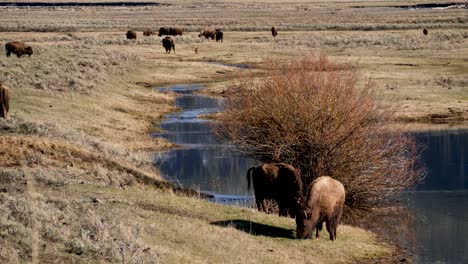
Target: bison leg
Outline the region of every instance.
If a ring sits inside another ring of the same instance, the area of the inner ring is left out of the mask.
[[[17,57],[20,58],[22,54],[21,53],[17,53]]]
[[[319,238],[320,237],[319,232],[320,231],[322,230],[323,226],[323,221],[319,222],[316,226],[316,238]]]
[[[172,47],[175,55],[176,52],[175,51],[175,46]]]
[[[9,50],[8,49],[6,56],[9,57],[11,55],[11,51]]]
[[[334,234],[332,220],[328,219],[326,219],[326,228],[329,234],[329,237],[332,242],[334,239]]]

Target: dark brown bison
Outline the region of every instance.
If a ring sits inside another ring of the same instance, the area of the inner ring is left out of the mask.
[[[183,29],[178,27],[173,27],[175,28],[170,27],[168,31],[168,35],[175,36],[180,35],[181,37],[183,33]]]
[[[324,222],[326,223],[326,227],[332,241],[336,239],[336,230],[341,219],[345,198],[345,190],[343,184],[333,178],[326,176],[322,176],[313,181],[308,190],[307,197],[304,201],[300,209],[296,215],[297,237],[303,239],[312,237],[313,228],[315,227],[316,231],[316,237],[319,237],[319,230],[321,230]]]
[[[275,37],[277,36],[278,32],[276,27],[274,25],[271,29],[272,36]]]
[[[17,41],[12,41],[14,42],[9,42],[5,44],[6,54],[7,58],[8,57],[12,54],[10,53],[16,54],[19,59],[23,54],[26,54],[30,56],[34,53],[33,52],[32,48],[24,43]]]
[[[423,34],[426,35],[428,34],[428,31],[425,27],[423,30]]]
[[[136,39],[137,37],[137,33],[133,31],[130,31],[130,30],[126,32],[126,38],[129,39]]]
[[[223,32],[221,30],[217,30],[216,33],[216,42],[223,42]]]
[[[143,32],[143,36],[149,36],[154,35],[154,31],[152,30],[146,30],[144,31]]]
[[[158,36],[160,37],[164,35],[169,35],[169,28],[167,27],[161,27],[159,30]]]
[[[0,84],[0,118],[5,118],[6,120],[9,109],[9,105],[10,95],[9,88],[5,85],[1,83]]]
[[[203,36],[207,39],[212,38],[210,39],[214,40],[216,36],[216,32],[217,32],[215,28],[209,27],[201,31],[199,35],[198,36],[198,37],[202,37]]]
[[[166,53],[170,53],[171,49],[172,48],[175,54],[175,47],[173,38],[170,36],[166,36],[162,41],[163,47],[165,48],[166,52]]]
[[[279,216],[285,216],[289,215],[294,218],[301,202],[302,194],[302,183],[299,171],[290,165],[282,163],[274,163],[272,164],[264,164],[249,168],[247,172],[248,187],[250,190],[250,179],[252,178],[255,196],[256,204],[259,211],[267,211],[265,199],[275,199],[279,208]]]

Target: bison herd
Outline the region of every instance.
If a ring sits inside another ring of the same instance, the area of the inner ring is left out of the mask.
[[[312,237],[312,233],[315,227],[316,233],[316,237],[319,237],[319,230],[321,230],[324,222],[331,241],[336,240],[336,231],[342,215],[345,198],[345,190],[343,184],[336,180],[328,176],[322,176],[313,181],[307,189],[306,198],[304,199],[300,172],[292,166],[284,163],[274,163],[270,164],[264,164],[249,168],[247,172],[248,189],[252,180],[256,204],[259,211],[267,211],[265,199],[271,199],[277,202],[280,216],[289,216],[296,219],[296,230],[297,238],[305,239]]]
[[[169,37],[172,36],[182,36],[185,29],[178,27],[161,27],[158,32],[158,37],[167,36],[162,40],[162,44],[167,53],[170,53],[171,48],[175,52],[174,38]],[[219,28],[215,28],[210,26],[205,28],[199,33],[198,37],[203,37],[206,39],[216,40],[216,42],[223,42],[224,32]],[[126,32],[126,39],[137,39],[137,33],[130,30]],[[143,36],[150,36],[156,33],[152,30],[148,29],[143,31]],[[276,37],[278,33],[277,29],[274,25],[271,29],[273,37]],[[195,53],[198,54],[198,48]]]

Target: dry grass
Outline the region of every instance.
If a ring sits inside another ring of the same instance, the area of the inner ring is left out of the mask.
[[[339,226],[338,239],[331,247],[331,242],[325,239],[300,241],[293,238],[294,220],[263,214],[251,209],[244,209],[219,205],[155,190],[138,187],[131,187],[124,190],[103,185],[99,187],[93,184],[75,184],[71,183],[52,188],[46,182],[39,180],[42,176],[40,171],[32,172],[26,168],[19,171],[5,170],[0,171],[0,188],[1,235],[2,235],[0,257],[3,262],[46,262],[51,260],[67,262],[83,262],[162,263],[205,263],[209,261],[220,263],[281,263],[293,261],[298,262],[329,263],[348,263],[357,259],[365,259],[371,256],[387,256],[393,249],[386,244],[376,244],[375,236],[368,232],[347,226]],[[34,261],[33,249],[35,243],[40,249]],[[36,243],[29,239],[37,232]],[[331,251],[334,256],[332,262],[328,257]],[[29,186],[34,185],[33,190]]]

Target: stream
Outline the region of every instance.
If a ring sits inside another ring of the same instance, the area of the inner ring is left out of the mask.
[[[428,174],[424,182],[414,191],[405,193],[402,198],[407,207],[406,214],[395,214],[384,220],[378,221],[388,223],[368,228],[414,253],[413,259],[415,263],[468,263],[468,238],[468,130],[420,133],[415,133],[416,140],[425,147],[422,158],[428,169]],[[255,160],[228,150],[226,145],[218,141],[212,133],[209,120],[200,119],[198,116],[222,111],[224,100],[196,94],[204,86],[196,85],[176,85],[171,87],[155,88],[161,91],[171,91],[179,94],[176,100],[176,104],[180,111],[167,115],[160,127],[166,132],[153,134],[154,137],[163,137],[181,146],[180,148],[155,154],[154,165],[159,168],[165,178],[181,186],[192,187],[214,195],[213,202],[245,206],[253,206],[253,192],[247,190],[246,171],[250,167],[258,163]]]

